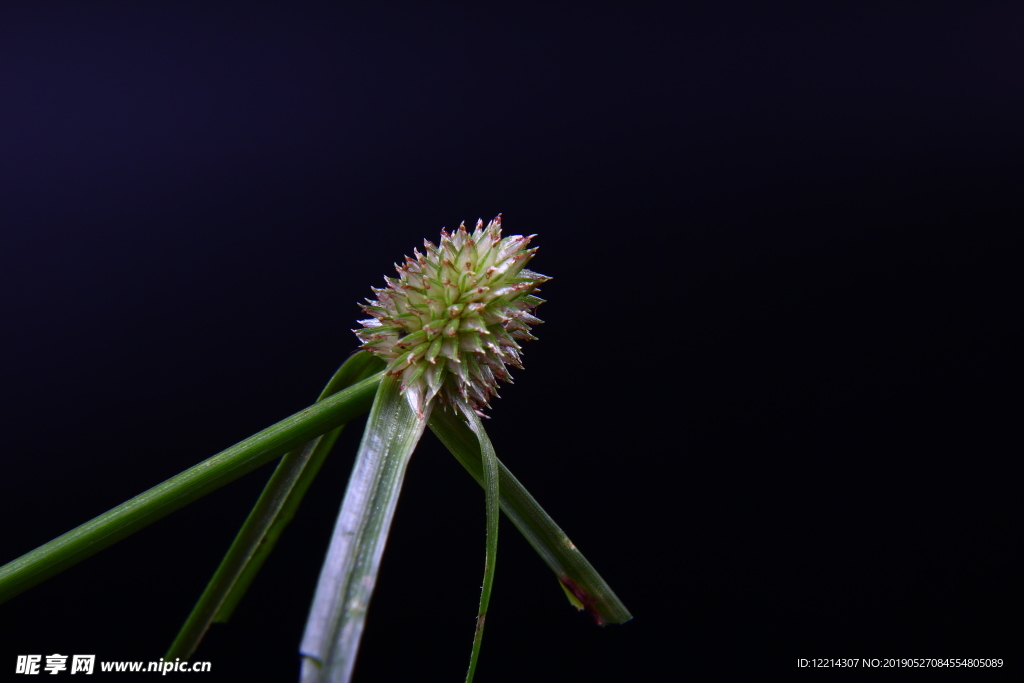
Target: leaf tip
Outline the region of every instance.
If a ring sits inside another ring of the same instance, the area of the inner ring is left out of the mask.
[[[602,626],[606,624],[606,620],[598,608],[597,601],[592,595],[574,581],[565,573],[560,573],[559,578],[560,584],[568,597],[570,601],[577,610],[585,610],[594,620],[596,624]]]

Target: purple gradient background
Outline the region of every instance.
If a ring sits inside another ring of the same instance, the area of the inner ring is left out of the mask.
[[[592,559],[637,617],[626,627],[594,628],[568,607],[550,574],[510,525],[505,527],[479,680],[653,680],[722,671],[793,672],[798,657],[1005,657],[1019,568],[1011,565],[1011,436],[1010,350],[1021,308],[1010,297],[1024,210],[1024,45],[1019,38],[1024,11],[1014,6],[779,9],[728,4],[713,10],[596,9],[588,4],[491,8],[388,3],[360,9],[311,4],[282,7],[133,4],[0,9],[0,309],[4,332],[0,562],[11,559],[308,404],[355,343],[356,304],[406,252],[444,227],[502,212],[507,233],[539,233],[536,269],[551,276],[539,337],[488,424],[499,454]],[[0,607],[0,672],[12,673],[15,654],[91,653],[108,660],[159,658],[270,473],[264,468]],[[413,460],[373,607],[356,680],[452,680],[464,675],[483,560],[483,497],[432,438]],[[297,670],[296,647],[360,430],[353,425],[233,623],[214,629],[197,658],[213,661],[216,680],[289,679]]]

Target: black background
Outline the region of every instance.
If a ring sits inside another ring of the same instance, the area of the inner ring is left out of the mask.
[[[662,10],[636,3],[608,12],[589,4],[536,5],[214,6],[135,4],[0,10],[0,259],[3,397],[0,561],[7,561],[309,404],[353,346],[358,304],[404,254],[445,227],[502,212],[506,234],[539,234],[534,269],[552,276],[525,366],[492,409],[489,430],[500,456],[592,560],[636,616],[627,626],[595,627],[568,606],[554,578],[510,524],[505,527],[478,681],[643,680],[741,670],[792,675],[800,657],[1014,657],[1006,621],[1015,613],[1019,568],[1011,565],[1011,456],[1019,457],[1010,350],[1020,309],[1011,292],[1024,194],[1021,8],[1008,4],[801,8],[723,3],[711,9]],[[96,654],[99,660],[157,659],[172,639],[271,471],[267,466],[1,606],[0,672],[12,674],[16,654]],[[482,492],[429,434],[410,467],[369,620],[356,680],[460,680],[468,660],[484,550]],[[214,627],[195,658],[213,662],[212,680],[291,680],[297,673],[297,645],[361,428],[353,423],[231,625]]]

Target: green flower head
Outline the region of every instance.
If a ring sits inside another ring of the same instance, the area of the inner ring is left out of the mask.
[[[425,240],[425,254],[417,251],[397,268],[399,278],[385,278],[388,287],[372,289],[377,297],[362,308],[371,318],[359,321],[363,328],[355,331],[365,349],[388,362],[387,374],[401,376],[402,387],[413,408],[422,415],[435,396],[449,406],[465,405],[479,413],[497,393],[497,380],[511,381],[507,365],[522,369],[519,340],[534,339],[529,326],[542,322],[530,312],[544,300],[533,295],[539,284],[551,279],[524,268],[537,251],[526,247],[534,236],[501,237],[500,214],[485,227],[481,219],[470,234],[463,223],[455,233],[442,232],[439,246]]]

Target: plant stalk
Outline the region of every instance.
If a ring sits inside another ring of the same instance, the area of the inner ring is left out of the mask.
[[[175,476],[30,552],[0,567],[0,604],[144,527],[316,437],[364,413],[369,407],[382,372],[320,402],[314,404]]]

